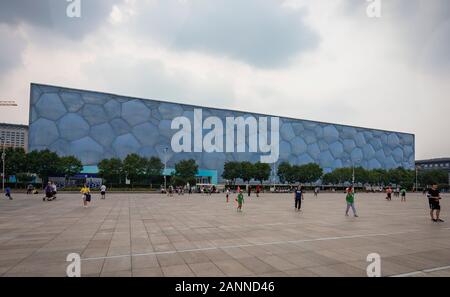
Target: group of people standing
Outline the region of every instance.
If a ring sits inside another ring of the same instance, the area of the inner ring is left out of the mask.
[[[45,196],[43,197],[43,201],[52,201],[56,199],[57,189],[57,185],[54,183],[50,181],[47,184],[47,185],[44,190],[45,192]]]
[[[397,188],[394,192],[391,187],[388,187],[386,190],[386,200],[391,201],[392,199],[392,193],[394,193],[394,196],[397,197],[401,196],[401,202],[406,202],[406,189],[404,188]]]
[[[429,200],[430,214],[432,222],[445,222],[440,217],[440,203],[441,197],[437,185],[433,185],[427,192],[427,196]],[[349,216],[349,211],[351,209],[355,218],[359,217],[356,210],[355,203],[355,191],[353,186],[351,186],[346,189],[346,197],[345,195],[346,205],[345,216]],[[298,186],[294,192],[294,198],[295,202],[294,207],[296,212],[301,212],[302,202],[304,199],[304,191],[302,186]],[[242,213],[242,205],[244,202],[244,197],[243,192],[238,186],[238,194],[235,200],[237,203],[237,211]],[[401,196],[401,202],[406,202],[406,189],[402,188],[399,192],[399,196]],[[392,189],[388,187],[387,191],[387,195],[386,199],[391,202],[392,198]],[[226,188],[226,201],[228,204],[230,195],[230,189]],[[314,191],[314,196],[317,197],[318,190],[317,187]],[[250,190],[249,195],[250,197]]]
[[[89,205],[92,199],[91,191],[89,186],[87,185],[89,184],[84,184],[80,191],[82,195],[83,205],[84,208],[87,208]],[[101,199],[106,199],[106,189],[107,189],[105,185],[102,185],[100,188]]]
[[[352,209],[354,217],[358,217],[355,206],[355,195],[354,188],[351,186],[346,189],[346,201],[347,207],[345,212],[345,216],[349,216],[348,215],[350,208]],[[301,210],[302,202],[304,199],[304,191],[302,186],[298,186],[298,187],[294,192],[294,197],[295,201],[294,208],[295,206],[295,211],[300,212]],[[318,193],[318,188],[314,188],[314,195],[317,199]]]

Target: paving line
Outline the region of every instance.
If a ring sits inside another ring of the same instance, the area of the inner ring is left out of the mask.
[[[291,244],[311,242],[321,241],[336,240],[346,239],[363,238],[371,237],[388,236],[408,233],[412,233],[423,230],[409,230],[407,231],[396,232],[390,233],[381,233],[358,235],[352,235],[337,237],[328,237],[307,239],[288,241],[278,241],[259,243],[254,243],[234,245],[200,248],[180,250],[176,250],[156,252],[143,253],[135,254],[127,254],[111,256],[84,258],[80,261],[88,261],[105,259],[109,259],[131,257],[154,255],[173,254],[177,253],[196,252],[211,250],[240,248],[245,247],[263,246],[281,244]]]
[[[421,274],[425,273],[429,273],[439,271],[446,270],[450,269],[450,266],[441,266],[443,267],[438,267],[427,269],[415,271],[407,273],[395,275],[389,276],[392,277],[406,277]]]

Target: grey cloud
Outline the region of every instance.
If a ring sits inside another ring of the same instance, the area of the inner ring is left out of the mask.
[[[0,26],[0,39],[2,44],[0,47],[0,78],[7,74],[7,72],[11,70],[15,67],[22,62],[22,58],[21,53],[25,46],[25,41],[13,30],[7,26]]]
[[[350,16],[365,22],[389,22],[391,29],[397,31],[399,38],[398,43],[403,42],[408,48],[409,58],[412,64],[417,64],[424,69],[429,72],[441,75],[443,74],[450,75],[450,1],[446,0],[402,0],[390,1],[382,0],[382,18],[375,20],[371,19],[366,16],[366,9],[369,3],[364,0],[349,0],[344,2],[342,9],[344,15]]]
[[[0,24],[5,23],[11,25],[15,25],[23,23],[51,30],[72,39],[78,39],[83,37],[94,30],[106,20],[110,13],[114,4],[121,3],[123,0],[81,0],[81,6],[82,18],[69,18],[66,14],[66,10],[69,3],[65,0],[2,0],[0,3]]]
[[[175,49],[198,51],[216,55],[229,57],[258,67],[267,68],[279,67],[287,64],[292,57],[301,52],[313,49],[318,45],[319,36],[304,23],[305,11],[297,11],[281,7],[281,2],[273,0],[262,1],[254,0],[212,0],[185,1],[168,0],[155,3],[145,6],[139,6],[140,17],[136,24],[142,30],[156,39]],[[145,5],[143,2],[137,5]]]
[[[187,103],[208,106],[215,104],[210,102],[221,102],[222,105],[231,106],[235,97],[232,89],[225,83],[221,82],[219,74],[217,78],[210,77],[208,83],[198,82],[193,78],[191,73],[186,73],[182,71],[173,72],[168,70],[162,61],[153,59],[141,60],[124,56],[112,59],[105,57],[97,57],[95,64],[82,64],[82,72],[88,77],[99,78],[104,84],[105,91],[113,93],[152,99],[183,103]],[[101,85],[100,82],[94,85]]]

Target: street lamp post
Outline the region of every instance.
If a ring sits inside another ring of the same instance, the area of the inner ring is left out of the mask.
[[[355,168],[353,162],[352,163],[352,185],[354,188],[355,180]]]
[[[415,175],[415,191],[418,192],[418,166],[416,166]]]
[[[2,137],[0,139],[2,142],[2,153],[1,157],[2,161],[2,187],[3,193],[5,190],[5,161],[6,155],[5,153],[6,139]]]
[[[168,148],[166,148],[168,147],[164,148],[164,188],[165,192],[167,192],[167,188],[166,173],[167,157]]]

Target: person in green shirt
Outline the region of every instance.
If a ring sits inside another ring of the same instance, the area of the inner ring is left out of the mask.
[[[352,208],[353,213],[354,215],[354,217],[358,217],[354,204],[355,194],[352,186],[350,186],[347,190],[346,200],[347,204],[346,212],[345,215],[348,216],[349,209]]]
[[[406,189],[404,188],[402,188],[400,192],[401,194],[401,202],[406,202]]]
[[[242,190],[241,190],[238,195],[236,200],[238,204],[237,209],[238,212],[242,212],[242,205],[244,201],[244,198]]]

